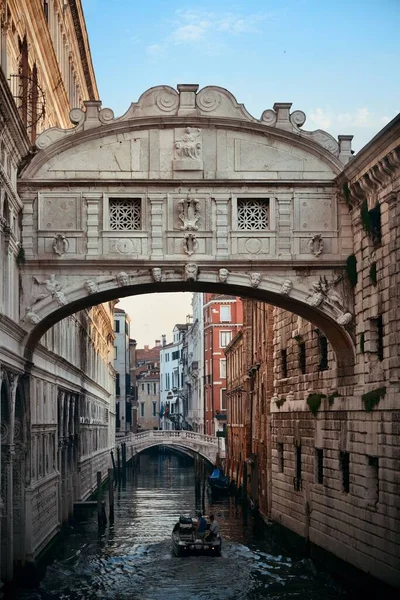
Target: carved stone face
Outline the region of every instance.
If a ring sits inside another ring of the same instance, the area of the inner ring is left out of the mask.
[[[162,272],[161,268],[157,267],[152,269],[152,275],[155,282],[161,282],[162,278]]]
[[[97,292],[98,290],[97,284],[92,280],[87,280],[85,283],[85,287],[89,294],[92,294]]]
[[[219,279],[221,283],[225,283],[227,280],[229,276],[229,270],[225,268],[221,268],[220,270],[219,268]]]
[[[120,272],[117,276],[117,280],[119,285],[122,286],[127,286],[129,283],[129,278],[126,272]]]
[[[288,279],[284,281],[282,285],[281,292],[279,292],[283,295],[289,295],[289,294],[293,287],[292,281]]]
[[[189,263],[185,264],[185,279],[188,281],[196,281],[197,279],[198,272],[198,268],[197,264],[193,263]]]
[[[250,273],[250,280],[252,287],[258,287],[259,283],[260,284],[262,276],[260,273],[254,272],[255,273]]]

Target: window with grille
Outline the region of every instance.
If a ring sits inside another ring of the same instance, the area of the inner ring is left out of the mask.
[[[109,213],[110,229],[117,231],[132,231],[141,229],[141,198],[109,198]]]
[[[342,491],[345,493],[349,493],[350,489],[350,474],[349,463],[350,465],[349,457],[349,453],[345,452],[340,452],[339,459],[342,478]]]
[[[258,230],[267,230],[269,227],[269,199],[248,198],[244,199],[237,198],[237,215],[238,229],[247,231]]]
[[[324,483],[324,456],[323,449],[321,449],[317,448],[316,450],[315,448],[316,470],[315,468],[316,481],[319,485]]]

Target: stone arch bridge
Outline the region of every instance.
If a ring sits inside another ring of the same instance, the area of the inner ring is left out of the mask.
[[[116,440],[117,444],[126,443],[128,461],[132,454],[135,455],[152,447],[159,446],[166,446],[179,449],[200,455],[213,465],[216,465],[217,456],[222,459],[225,458],[225,452],[224,439],[213,436],[198,433],[184,430],[175,431],[157,430],[150,430],[135,434],[131,434]]]
[[[351,155],[351,136],[340,136],[338,141],[325,132],[302,130],[306,117],[302,111],[290,112],[291,104],[277,103],[256,119],[225,88],[207,87],[199,91],[197,85],[179,85],[177,90],[167,86],[151,88],[118,119],[98,102],[86,102],[86,110],[71,110],[72,129],[49,129],[37,139],[38,152],[22,170],[19,185],[23,206],[23,240],[24,258],[20,318],[27,332],[24,352],[30,362],[40,337],[56,322],[75,312],[102,302],[130,295],[168,291],[204,291],[253,297],[294,312],[324,330],[336,353],[339,370],[354,363],[352,291],[348,289],[345,274],[346,257],[352,252],[353,242],[348,208],[336,180]]]

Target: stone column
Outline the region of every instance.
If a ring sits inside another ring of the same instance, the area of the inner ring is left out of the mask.
[[[22,221],[22,240],[25,256],[27,258],[33,258],[36,252],[34,245],[34,237],[34,224],[33,220],[34,214],[34,203],[37,198],[37,194],[30,193],[23,196],[22,200],[23,204]]]
[[[159,195],[150,197],[151,209],[150,233],[151,239],[151,259],[154,260],[161,259],[164,254],[163,234],[164,232],[164,216],[163,214],[164,196]]]
[[[277,247],[276,249],[278,257],[286,258],[290,258],[292,254],[291,244],[292,236],[292,197],[288,194],[283,194],[277,198]]]
[[[222,258],[229,258],[229,244],[228,233],[229,229],[228,224],[230,195],[226,195],[224,196],[219,196],[214,198],[216,209],[216,256]]]
[[[85,194],[85,198],[87,203],[87,255],[92,255],[96,256],[103,253],[101,248],[99,252],[99,211],[102,195],[93,193],[94,194]]]

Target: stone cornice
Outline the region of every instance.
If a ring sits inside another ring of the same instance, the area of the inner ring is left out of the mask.
[[[89,100],[97,100],[99,96],[92,62],[90,49],[81,0],[69,0],[69,3],[79,50],[81,60],[84,74],[89,95]]]
[[[7,334],[12,338],[19,342],[21,342],[26,335],[27,334],[26,330],[6,315],[0,313],[0,321],[1,331]]]

